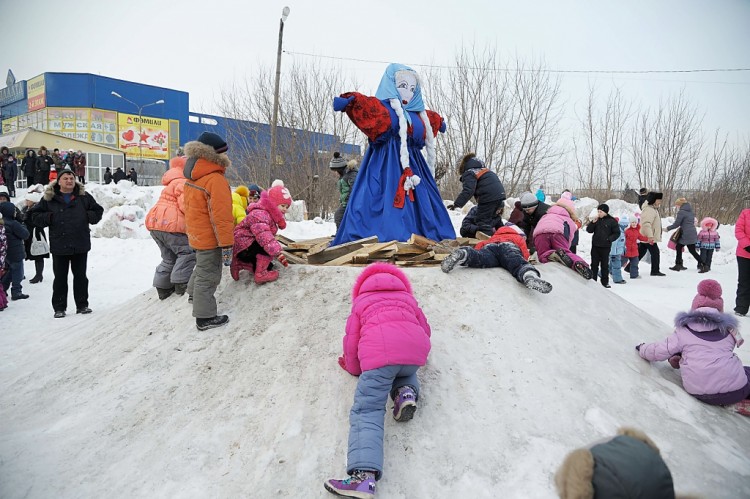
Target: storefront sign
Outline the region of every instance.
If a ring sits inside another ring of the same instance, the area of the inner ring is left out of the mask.
[[[9,104],[23,100],[25,98],[26,90],[26,81],[14,83],[0,90],[0,106],[4,106]]]
[[[44,108],[46,105],[45,78],[43,74],[32,79],[27,82],[28,106],[28,111],[30,112]]]
[[[169,120],[151,117],[118,113],[118,131],[119,147],[129,158],[144,158],[165,160],[169,159]]]

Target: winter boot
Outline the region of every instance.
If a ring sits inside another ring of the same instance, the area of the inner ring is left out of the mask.
[[[359,470],[354,470],[350,477],[344,480],[330,479],[325,482],[324,486],[328,491],[340,496],[364,499],[374,498],[375,490],[375,473],[371,471]]]
[[[278,280],[279,272],[274,270],[268,271],[268,265],[272,262],[273,258],[267,255],[258,254],[256,258],[255,273],[255,284],[261,284]]]
[[[178,284],[174,284],[174,293],[179,296],[180,296],[184,295],[187,289],[187,283],[180,283]]]
[[[698,273],[705,273],[709,272],[709,267],[706,265],[701,265]]]
[[[416,403],[416,394],[413,388],[407,385],[398,389],[394,398],[393,416],[396,421],[403,422],[411,420],[417,408]]]
[[[39,274],[38,274],[28,281],[32,284],[38,283],[43,281],[43,275]]]
[[[233,280],[238,281],[239,279],[239,272],[244,269],[251,273],[254,273],[254,266],[249,263],[243,262],[235,257],[232,260],[230,266],[230,273]]]
[[[445,258],[441,263],[441,268],[443,272],[447,273],[451,272],[456,265],[460,265],[466,262],[468,255],[468,250],[465,248],[458,248]]]
[[[580,261],[574,262],[573,269],[585,279],[589,280],[592,279],[593,274],[590,268],[586,263]]]
[[[196,318],[196,325],[197,329],[203,331],[209,329],[218,327],[226,324],[229,320],[228,316],[224,315],[219,315],[209,318]]]
[[[79,314],[88,314],[92,313],[92,309],[86,306],[82,307],[78,307],[76,313]]]
[[[541,293],[545,294],[549,293],[552,289],[552,285],[548,282],[543,280],[532,271],[527,271],[523,276],[523,283],[528,289],[535,290]]]
[[[156,288],[157,290],[158,296],[160,300],[164,300],[173,294],[175,290],[175,288]]]
[[[564,265],[569,268],[573,268],[574,263],[571,257],[562,249],[558,249],[549,256],[549,260],[560,263]]]
[[[676,271],[680,271],[685,269],[682,266],[682,265],[677,264],[672,267],[669,268],[669,270]]]

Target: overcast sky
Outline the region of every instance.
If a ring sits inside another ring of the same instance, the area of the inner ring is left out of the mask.
[[[87,72],[190,92],[191,111],[217,112],[216,100],[220,90],[254,72],[259,66],[274,67],[281,8],[288,4],[292,11],[285,25],[284,50],[380,62],[340,61],[345,71],[352,71],[367,93],[375,90],[387,62],[449,64],[458,47],[472,43],[496,45],[504,54],[545,59],[549,69],[586,70],[664,70],[726,68],[750,68],[750,0],[610,0],[588,1],[540,0],[379,1],[207,0],[131,0],[124,2],[93,0],[0,0],[0,10],[7,26],[14,26],[12,35],[3,34],[0,67],[3,77],[10,67],[18,80],[31,78],[43,72]],[[704,124],[707,131],[718,127],[743,140],[750,137],[750,72],[629,75],[566,75],[561,82],[566,118],[562,126],[576,126],[574,109],[582,107],[590,80],[604,96],[614,84],[621,87],[626,98],[648,105],[683,90],[705,115]],[[296,58],[308,57],[285,53],[282,66]]]

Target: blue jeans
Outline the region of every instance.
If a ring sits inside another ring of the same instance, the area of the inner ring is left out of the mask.
[[[636,279],[639,275],[639,271],[638,267],[639,263],[639,256],[633,257],[623,257],[628,261],[630,277],[632,279]]]
[[[24,278],[24,267],[23,260],[16,262],[6,262],[8,267],[6,274],[2,277],[2,286],[6,291],[10,286],[11,293],[11,297],[22,295],[22,287],[21,283]]]
[[[389,394],[393,393],[399,388],[407,385],[413,387],[418,399],[419,393],[419,384],[416,374],[419,366],[413,365],[394,365],[366,371],[360,375],[354,397],[354,401],[350,413],[350,430],[348,443],[347,472],[351,474],[354,470],[371,470],[375,472],[377,480],[382,476],[383,460],[384,420],[387,401]]]
[[[622,266],[621,255],[610,255],[609,264],[609,269],[615,283],[623,281],[622,271]]]

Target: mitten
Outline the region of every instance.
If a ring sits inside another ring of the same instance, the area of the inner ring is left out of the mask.
[[[289,264],[287,259],[283,253],[280,253],[277,258],[277,259],[284,267],[288,267]]]
[[[675,369],[679,369],[680,367],[681,354],[678,354],[673,356],[668,359],[669,364]]]
[[[640,351],[640,348],[646,343],[642,343],[638,345],[634,348],[638,351]]]
[[[341,355],[338,359],[338,363],[342,368],[346,370],[345,361],[344,357],[342,356]]]
[[[449,211],[450,210],[456,209],[455,208],[454,204],[450,204],[446,207]]]
[[[354,100],[354,96],[351,96],[347,98],[339,97],[335,97],[333,103],[334,111],[344,111],[348,104]]]
[[[232,255],[232,247],[223,247],[222,250],[222,261],[224,266],[229,266],[231,265]]]
[[[745,251],[750,252],[750,245],[746,246],[745,249],[744,247]]]

